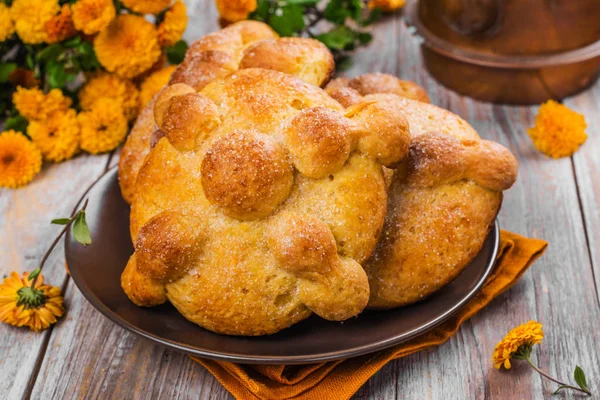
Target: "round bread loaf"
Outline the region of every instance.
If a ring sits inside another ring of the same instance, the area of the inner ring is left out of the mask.
[[[274,333],[315,313],[328,320],[344,320],[360,313],[369,300],[369,283],[361,264],[372,254],[384,223],[387,198],[382,166],[395,166],[407,156],[410,138],[407,122],[399,110],[396,98],[368,100],[345,109],[322,89],[291,75],[267,69],[247,68],[214,80],[197,93],[191,86],[168,87],[155,99],[154,116],[162,133],[144,161],[138,175],[131,211],[131,232],[135,250],[122,276],[122,287],[131,300],[140,306],[153,306],[169,301],[189,320],[215,332],[236,335],[258,335]]]
[[[369,308],[395,308],[419,301],[437,291],[457,277],[480,250],[501,206],[502,191],[511,187],[517,176],[517,162],[513,155],[504,147],[496,143],[480,139],[476,131],[464,120],[451,112],[423,102],[424,96],[408,96],[406,92],[398,93],[397,86],[389,84],[398,78],[382,74],[368,74],[345,82],[333,81],[328,88],[328,93],[350,108],[368,101],[394,101],[408,121],[412,138],[408,157],[393,172],[387,171],[390,182],[386,222],[375,251],[363,265],[369,278],[370,288]]]

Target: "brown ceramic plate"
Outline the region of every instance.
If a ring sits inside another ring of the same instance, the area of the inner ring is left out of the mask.
[[[131,303],[120,287],[120,276],[133,250],[129,234],[129,208],[122,198],[117,179],[117,169],[113,168],[98,180],[83,197],[89,199],[87,218],[93,240],[90,246],[84,247],[77,243],[69,232],[65,245],[66,259],[73,279],[83,294],[94,307],[119,326],[167,347],[201,357],[244,363],[298,364],[351,357],[390,347],[426,332],[452,315],[477,292],[493,269],[499,242],[499,231],[495,225],[477,256],[458,278],[434,295],[412,306],[388,311],[367,311],[343,323],[326,321],[315,316],[273,335],[258,337],[240,337],[219,335],[204,329],[188,321],[169,304],[151,308],[138,307]]]

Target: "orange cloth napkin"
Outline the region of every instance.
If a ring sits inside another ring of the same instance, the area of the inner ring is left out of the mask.
[[[516,283],[528,268],[546,249],[548,243],[542,240],[526,238],[507,231],[502,231],[499,252],[496,267],[479,293],[453,317],[427,333],[395,347],[374,353],[348,359],[305,365],[246,365],[191,357],[210,371],[222,385],[238,399],[247,400],[263,399],[267,400],[290,399],[306,400],[321,399],[348,399],[372,376],[388,362],[443,343],[456,333],[461,324],[488,304],[496,297]]]

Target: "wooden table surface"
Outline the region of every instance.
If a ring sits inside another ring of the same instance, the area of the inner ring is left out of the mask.
[[[569,379],[576,364],[584,368],[593,392],[600,394],[600,120],[600,85],[564,101],[568,106],[584,114],[588,123],[589,140],[573,157],[553,160],[537,152],[526,134],[526,128],[533,124],[536,107],[511,107],[481,103],[458,95],[437,84],[422,67],[418,40],[405,25],[400,14],[386,18],[375,26],[373,44],[355,54],[353,67],[344,73],[350,76],[373,71],[387,72],[416,82],[425,87],[435,104],[453,111],[471,123],[483,138],[500,142],[514,153],[520,162],[519,180],[507,193],[499,219],[502,228],[533,237],[543,238],[550,243],[548,250],[514,287],[461,327],[457,335],[442,346],[389,363],[356,394],[356,399],[537,399],[550,396],[556,385],[541,378],[525,365],[517,362],[509,372],[495,370],[490,361],[494,346],[512,326],[534,319],[543,322],[546,336],[542,345],[534,351],[533,360],[552,375]],[[184,355],[164,348],[124,331],[105,318],[85,300],[65,271],[63,248],[59,245],[42,270],[48,281],[64,290],[67,314],[59,323],[40,334],[0,324],[0,399],[65,399],[78,398],[127,399],[228,399],[232,396],[202,367]],[[68,162],[46,166],[33,183],[19,190],[0,189],[0,275],[35,269],[59,229],[49,223],[52,218],[68,215],[85,189],[119,159],[117,153],[98,156],[81,155]],[[186,39],[190,42],[204,34],[218,29],[216,11],[211,0],[187,1],[190,17]]]

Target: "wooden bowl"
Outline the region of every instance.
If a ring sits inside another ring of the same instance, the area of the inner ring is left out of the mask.
[[[600,0],[554,1],[551,10],[548,2],[525,0],[502,1],[496,0],[409,0],[406,9],[408,23],[416,28],[417,32],[424,40],[422,51],[426,67],[433,76],[444,85],[464,95],[491,102],[517,104],[533,104],[540,103],[550,98],[559,99],[578,92],[592,84],[600,73],[600,13]]]

